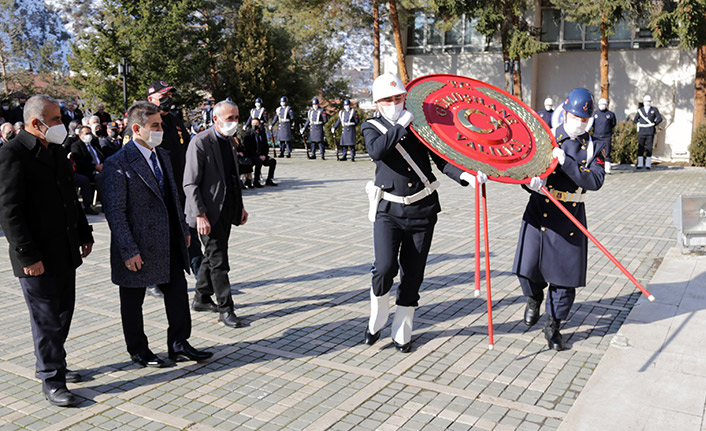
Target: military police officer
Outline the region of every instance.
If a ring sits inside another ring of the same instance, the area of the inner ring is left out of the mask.
[[[553,104],[553,100],[550,98],[546,98],[544,102],[544,109],[537,111],[537,113],[544,121],[552,129],[552,116],[554,111]]]
[[[638,133],[638,160],[636,168],[640,169],[644,167],[649,170],[651,167],[651,158],[655,134],[657,125],[662,122],[662,117],[657,108],[652,106],[651,96],[645,95],[643,99],[643,107],[639,108],[637,113],[632,121],[637,125]],[[643,163],[643,153],[644,155],[644,166]]]
[[[294,114],[290,106],[287,105],[287,96],[281,96],[280,105],[276,110],[275,116],[270,126],[271,129],[278,123],[276,138],[279,142],[280,153],[278,157],[283,158],[286,148],[286,158],[291,158],[291,143],[292,137],[291,124],[294,120]]]
[[[316,159],[316,145],[320,149],[321,159],[325,161],[325,154],[324,145],[325,139],[323,126],[328,120],[328,116],[323,109],[319,105],[319,101],[317,97],[312,100],[312,106],[307,113],[307,119],[300,132],[303,135],[307,127],[309,127],[309,137],[311,148],[309,159]]]
[[[441,171],[462,185],[475,184],[474,176],[448,163],[427,149],[408,128],[413,118],[412,114],[404,108],[407,90],[397,76],[388,73],[379,76],[373,83],[373,98],[378,112],[377,116],[363,123],[362,132],[369,155],[376,164],[375,180],[366,186],[370,201],[369,217],[373,223],[374,261],[372,270],[371,305],[371,316],[365,331],[365,343],[371,345],[377,341],[388,319],[390,292],[394,278],[401,267],[401,279],[397,291],[396,310],[392,325],[392,338],[397,349],[405,353],[410,351],[414,312],[418,304],[420,288],[440,204],[436,190],[439,184],[431,170],[430,156]]]
[[[523,217],[513,270],[518,277],[523,294],[528,297],[524,318],[526,326],[533,326],[540,318],[539,308],[544,296],[544,289],[549,285],[546,306],[547,319],[544,331],[550,349],[565,350],[565,343],[559,331],[561,321],[567,318],[575,298],[576,287],[586,286],[587,239],[560,210],[545,196],[539,192],[543,181],[535,176],[526,188],[531,194]],[[564,123],[554,130],[558,146],[553,153],[558,162],[556,169],[546,178],[546,187],[553,196],[585,226],[586,220],[583,196],[586,190],[598,190],[604,182],[605,144],[589,135],[585,128],[593,113],[593,98],[590,92],[582,87],[570,92],[564,104]]]
[[[339,161],[347,161],[347,156],[348,148],[350,148],[351,154],[351,162],[355,161],[355,156],[356,152],[355,148],[356,142],[356,127],[360,122],[360,121],[357,111],[351,107],[350,99],[344,99],[344,109],[338,113],[338,118],[331,131],[335,136],[335,131],[341,124],[342,130],[340,141],[340,145],[342,148],[342,155],[339,159]]]
[[[267,114],[264,107],[262,105],[262,99],[259,97],[255,99],[254,108],[250,109],[250,113],[245,125],[243,126],[243,130],[246,130],[251,127],[252,119],[258,119],[260,125],[266,125],[267,121],[268,121]]]
[[[598,106],[599,110],[595,112],[593,124],[593,138],[605,142],[605,173],[610,175],[612,161],[611,154],[612,138],[613,130],[617,124],[615,113],[607,109],[608,103],[607,99],[601,98],[598,102]]]

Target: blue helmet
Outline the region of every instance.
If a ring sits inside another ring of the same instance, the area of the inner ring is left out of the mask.
[[[288,101],[286,96],[282,96],[280,100],[280,102],[286,102]]]
[[[255,99],[255,103],[259,103],[262,104],[262,99],[259,97]]]
[[[313,105],[318,105],[319,103],[319,99],[315,97],[314,99],[313,97],[312,104]]]
[[[350,106],[351,104],[351,103],[349,99],[345,99],[343,103],[344,106]]]
[[[594,106],[594,102],[592,94],[586,88],[576,88],[570,92],[563,104],[563,108],[564,110],[582,118],[590,118],[593,116]]]
[[[224,100],[231,102],[232,102],[232,98],[230,97],[226,97],[226,99]]]

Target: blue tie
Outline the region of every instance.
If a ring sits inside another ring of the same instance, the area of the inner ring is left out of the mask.
[[[157,162],[156,152],[152,152],[150,158],[154,171],[155,176],[158,182],[160,190],[163,196],[165,195],[165,186],[164,177],[162,172]]]

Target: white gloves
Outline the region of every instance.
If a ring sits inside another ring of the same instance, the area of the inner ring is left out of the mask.
[[[331,133],[334,134],[335,134],[335,130],[336,130],[333,126],[331,129]]]
[[[563,165],[565,161],[565,151],[558,147],[555,147],[552,152],[553,157],[558,159],[558,164]]]
[[[301,134],[303,135],[305,131],[305,128],[301,128],[300,130],[300,134]]]
[[[244,125],[243,128],[244,131],[247,130],[247,125]]]
[[[488,181],[488,176],[482,172],[478,171],[476,176],[474,176],[468,172],[464,172],[460,175],[460,179],[466,182],[474,188],[475,188],[476,179],[478,180],[478,184],[481,185]]]
[[[407,110],[403,110],[403,111],[398,120],[397,119],[397,124],[398,124],[405,128],[412,122],[414,118],[413,114],[409,111]]]
[[[533,177],[528,185],[529,188],[534,191],[539,191],[543,185],[543,180],[539,177]],[[563,155],[563,151],[560,150],[562,153]]]

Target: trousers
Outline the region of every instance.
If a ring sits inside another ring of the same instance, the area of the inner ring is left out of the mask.
[[[637,153],[638,157],[642,156],[651,157],[652,155],[653,143],[654,139],[654,135],[638,135],[638,148]]]
[[[546,311],[553,319],[566,320],[575,300],[576,292],[576,287],[563,287],[550,284],[549,287],[545,305]],[[533,281],[528,278],[522,276],[518,276],[523,294],[538,301],[544,300],[544,293],[543,289],[547,287],[547,283]]]

